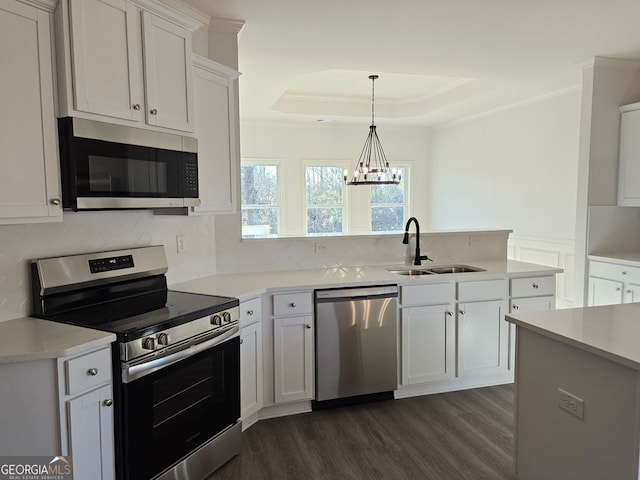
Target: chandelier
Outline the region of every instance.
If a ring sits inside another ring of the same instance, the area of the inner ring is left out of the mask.
[[[401,176],[394,167],[394,169],[390,168],[376,131],[374,112],[374,81],[380,77],[377,75],[370,75],[368,78],[372,80],[372,119],[368,135],[351,178],[349,172],[344,169],[344,180],[346,185],[370,185],[393,184],[400,184]]]

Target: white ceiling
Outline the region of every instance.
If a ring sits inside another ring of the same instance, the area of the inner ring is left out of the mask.
[[[321,120],[353,124],[367,122],[371,115],[371,73],[381,76],[376,82],[376,124],[430,126],[453,121],[577,86],[581,79],[580,63],[598,56],[627,59],[640,59],[640,0],[398,0],[393,1],[335,0],[185,0],[190,4],[214,17],[242,20],[246,22],[239,36],[241,121],[312,122]]]

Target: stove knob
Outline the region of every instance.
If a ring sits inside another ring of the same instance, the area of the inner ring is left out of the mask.
[[[223,314],[222,313],[224,323],[228,323],[231,322],[231,315],[230,313],[225,311]]]
[[[147,337],[142,339],[142,348],[145,349],[150,350],[154,350],[156,345],[155,338],[151,337]]]
[[[212,325],[217,326],[218,326],[222,325],[222,321],[223,321],[221,316],[216,314],[217,315],[213,315],[210,320]]]
[[[159,345],[167,346],[170,344],[171,338],[169,334],[164,333],[160,333],[157,337],[157,341]]]

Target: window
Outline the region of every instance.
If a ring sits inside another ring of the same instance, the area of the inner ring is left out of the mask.
[[[306,216],[306,233],[331,233],[342,232],[345,221],[344,214],[344,193],[343,166],[324,166],[314,165],[305,167]]]
[[[402,231],[404,227],[405,215],[407,211],[407,192],[406,187],[408,184],[407,174],[409,169],[402,167],[397,169],[402,178],[398,185],[379,185],[370,187],[371,221],[371,231],[376,232]]]
[[[278,165],[274,163],[243,162],[241,169],[241,197],[242,219],[242,236],[260,236],[279,233],[279,188]]]

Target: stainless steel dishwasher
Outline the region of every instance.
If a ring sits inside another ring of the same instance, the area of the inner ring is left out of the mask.
[[[351,403],[373,399],[393,398],[393,390],[397,389],[398,353],[397,285],[315,290],[316,325],[316,398],[313,408],[321,408],[336,403]]]

